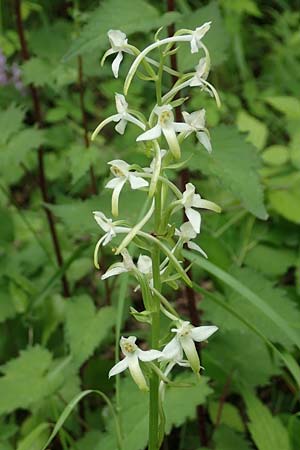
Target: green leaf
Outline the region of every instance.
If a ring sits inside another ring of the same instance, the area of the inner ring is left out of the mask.
[[[22,124],[25,113],[24,109],[18,106],[11,104],[6,111],[0,111],[0,144],[5,144],[10,137],[19,131],[22,126]]]
[[[227,425],[229,427],[239,432],[242,432],[246,429],[240,415],[238,408],[231,403],[225,402],[222,406],[222,410],[219,424]],[[216,418],[217,420],[220,404],[220,402],[214,401],[210,401],[208,407],[209,415],[211,420],[213,424],[216,424]]]
[[[75,145],[70,148],[70,171],[72,178],[72,183],[74,184],[88,172],[91,166],[96,160],[98,158],[99,150],[96,146],[90,146],[89,148],[85,148],[84,145]]]
[[[300,118],[300,102],[297,98],[289,96],[275,96],[271,97],[267,97],[265,100],[274,108],[280,112],[284,114],[285,114],[288,119],[296,119],[296,120]]]
[[[21,352],[19,357],[11,360],[4,365],[0,369],[3,375],[0,378],[0,395],[1,399],[0,406],[0,414],[9,413],[18,408],[26,409],[35,402],[40,400],[48,394],[49,387],[49,383],[46,377],[53,357],[49,351],[39,346],[35,346],[27,349]]]
[[[246,440],[243,435],[239,434],[226,426],[222,425],[214,432],[213,438],[215,445],[215,450],[251,450],[252,446]]]
[[[128,35],[138,32],[145,33],[149,31],[172,23],[179,14],[169,13],[161,17],[159,11],[147,1],[143,0],[126,0],[126,3],[122,0],[104,0],[99,7],[92,12],[90,19],[83,29],[78,39],[73,44],[64,59],[68,59],[82,53],[96,50],[100,54],[102,50],[109,48],[109,42],[107,36],[108,29],[120,29]]]
[[[292,249],[284,248],[276,248],[263,244],[259,244],[249,251],[245,259],[245,264],[258,271],[259,272],[266,274],[270,276],[274,276],[283,275],[291,267],[295,266],[296,262],[296,253]]]
[[[205,403],[207,397],[212,393],[212,389],[208,385],[208,378],[202,376],[199,381],[198,381],[193,374],[178,375],[175,379],[176,383],[190,383],[193,385],[189,387],[179,387],[181,388],[171,387],[167,388],[166,393],[165,407],[166,415],[166,433],[169,434],[173,426],[179,427],[189,419],[194,419],[196,414],[196,406]]]
[[[300,189],[295,188],[288,190],[282,190],[270,191],[268,194],[269,200],[272,207],[275,211],[286,219],[297,224],[300,224]]]
[[[241,332],[237,331],[226,331],[222,332],[222,325],[220,325],[220,329],[214,338],[210,340],[209,346],[202,351],[202,362],[207,372],[214,379],[223,385],[230,376],[231,382],[230,388],[235,392],[239,390],[239,384],[241,380],[247,385],[252,387],[266,385],[272,376],[280,374],[280,370],[278,360],[271,357],[269,350],[261,340],[251,332],[245,331]]]
[[[244,302],[245,299],[251,303],[256,309],[258,311],[263,314],[266,319],[268,318],[281,333],[284,339],[288,339],[300,349],[300,339],[299,332],[296,332],[294,328],[290,327],[290,324],[275,310],[270,306],[265,298],[255,292],[252,284],[250,288],[245,283],[241,282],[233,276],[227,273],[212,263],[199,256],[185,250],[183,252],[184,257],[198,265],[224,283],[241,296],[244,300],[241,299],[240,302]]]
[[[47,423],[43,422],[33,429],[22,441],[18,443],[17,450],[40,450],[43,443],[47,437],[48,435],[50,425]]]
[[[22,67],[23,71],[23,79],[26,84],[32,84],[41,87],[46,85],[50,85],[52,80],[52,72],[53,72],[51,64],[42,59],[34,57],[24,63]]]
[[[273,145],[267,148],[266,148],[262,154],[262,158],[265,163],[274,166],[280,166],[284,164],[288,161],[289,157],[289,155],[288,148],[282,145]]]
[[[227,56],[226,53],[229,42],[229,37],[226,31],[217,1],[211,1],[208,5],[193,11],[186,14],[176,22],[176,28],[178,29],[182,28],[195,30],[194,29],[200,26],[205,22],[212,21],[211,28],[204,38],[203,41],[208,48],[213,66],[217,66],[224,62]],[[188,44],[183,44],[178,52],[178,60],[180,69],[186,71],[195,67],[199,61],[201,52],[195,54],[191,54]]]
[[[213,151],[211,155],[206,152],[200,152],[195,153],[189,166],[193,171],[197,167],[206,175],[216,176],[224,189],[230,191],[234,197],[240,201],[246,209],[256,216],[262,219],[267,219],[267,214],[263,200],[263,191],[258,172],[261,166],[256,150],[250,143],[246,142],[245,138],[239,133],[235,127],[222,125],[215,128],[211,134]]]
[[[243,388],[242,390],[242,394],[246,404],[247,412],[249,419],[248,428],[252,437],[258,449],[259,450],[291,450],[287,429],[285,428],[279,418],[272,416],[268,408],[250,391]]]
[[[92,355],[95,350],[104,340],[113,327],[115,318],[115,310],[111,307],[103,307],[97,312],[91,299],[87,296],[80,296],[68,301],[66,308],[66,321],[65,325],[66,339],[70,347],[71,354],[74,362],[79,366]]]
[[[268,135],[268,130],[265,124],[261,121],[244,111],[239,111],[237,118],[237,125],[238,129],[242,132],[248,132],[247,140],[255,146],[259,150],[263,149],[266,143]]]

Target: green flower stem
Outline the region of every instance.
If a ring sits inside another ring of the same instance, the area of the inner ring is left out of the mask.
[[[158,450],[159,411],[159,376],[152,370],[150,381],[150,399],[149,422],[149,450]],[[151,348],[158,349],[159,345],[160,331],[160,300],[157,295],[153,295],[152,312]],[[152,261],[153,283],[154,288],[159,292],[161,291],[160,266],[160,250],[157,245],[153,245],[152,250]],[[155,209],[154,213],[155,225],[155,230],[159,229],[161,214],[161,182],[159,182],[157,186],[157,191],[155,195]]]

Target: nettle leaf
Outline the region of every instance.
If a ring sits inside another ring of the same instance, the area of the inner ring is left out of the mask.
[[[195,418],[196,412],[196,406],[205,403],[206,399],[213,391],[208,385],[208,378],[202,376],[198,382],[194,374],[182,374],[176,377],[176,382],[180,383],[190,383],[193,385],[189,387],[182,387],[178,388],[174,387],[167,388],[166,393],[165,407],[166,413],[166,433],[169,434],[173,426],[178,427],[182,425],[186,420]]]
[[[220,125],[212,131],[212,145],[213,151],[211,155],[204,151],[196,151],[188,166],[194,171],[196,166],[205,174],[217,177],[224,189],[229,190],[236,199],[240,200],[244,207],[250,212],[262,220],[268,217],[264,204],[263,197],[263,190],[258,172],[261,166],[257,152],[254,146],[245,140],[244,136],[233,126]]]
[[[128,376],[121,384],[120,393],[120,400],[122,423],[126,424],[126,431],[124,434],[124,449],[137,450],[142,450],[147,446],[148,438],[148,405],[149,397],[147,393],[141,392]],[[212,391],[208,384],[208,378],[202,377],[200,381],[191,373],[186,373],[180,375],[173,380],[177,382],[192,384],[190,387],[173,387],[166,390],[165,404],[166,422],[166,432],[169,433],[173,426],[180,426],[188,419],[193,419],[196,414],[196,406],[204,403],[207,397]],[[99,441],[98,445],[93,447],[96,450],[101,450],[104,448],[107,450],[115,450],[117,447],[115,439],[115,430],[113,421],[111,420],[108,425],[108,432],[103,435]]]
[[[266,346],[262,343],[261,339],[250,332],[243,331],[241,332],[233,330],[224,332],[219,331],[214,338],[210,340],[209,346],[202,351],[203,364],[207,372],[213,378],[224,384],[230,376],[232,380],[231,387],[234,391],[238,390],[240,380],[250,386],[261,386],[268,383],[271,376],[280,374],[279,363],[272,358]],[[222,330],[224,322],[220,326],[220,330]],[[219,321],[215,323],[219,326]]]
[[[52,355],[48,350],[39,346],[35,346],[22,351],[19,356],[0,367],[0,371],[4,374],[0,378],[0,395],[1,399],[0,406],[0,414],[9,413],[18,408],[26,409],[35,402],[40,400],[48,394],[49,386],[49,382],[46,377],[52,361]]]
[[[266,125],[261,121],[254,117],[250,115],[245,111],[239,111],[237,118],[237,126],[240,131],[244,132],[248,132],[247,141],[251,142],[254,146],[260,150],[263,149],[266,143],[268,135],[268,130]]]
[[[72,183],[74,184],[88,172],[91,166],[98,158],[99,153],[99,149],[95,146],[90,146],[89,148],[85,148],[84,145],[73,145],[70,149],[69,153],[70,157],[70,171],[72,178]]]
[[[246,265],[251,267],[259,272],[264,273],[271,276],[275,276],[282,275],[291,267],[295,266],[297,257],[296,252],[291,249],[285,248],[276,248],[263,244],[259,244],[249,251],[245,259]]]
[[[242,394],[246,404],[247,412],[250,421],[248,424],[248,428],[253,439],[258,449],[259,450],[291,450],[288,432],[278,417],[274,417],[266,406],[250,391],[246,389],[242,389]]]
[[[87,296],[79,296],[69,301],[66,307],[66,315],[65,330],[67,343],[69,344],[71,354],[74,362],[79,366],[92,355],[95,350],[103,341],[111,330],[115,322],[115,311],[113,307],[103,307],[97,312],[92,300]]]
[[[249,268],[234,268],[231,272],[232,275],[258,295],[265,301],[267,305],[285,320],[289,327],[299,334],[300,311],[295,303],[288,297],[286,292],[281,288],[274,286],[274,282],[270,281],[257,272]],[[240,314],[244,316],[272,342],[281,344],[291,350],[293,344],[290,340],[276,325],[266,314],[258,314],[257,309],[254,305],[248,302],[237,293],[227,288],[225,290],[226,300],[232,308],[237,310]],[[225,330],[239,330],[242,332],[246,331],[246,326],[218,305],[212,304],[208,300],[204,300],[202,306],[206,313],[206,318],[219,325]]]
[[[251,444],[246,441],[245,437],[241,434],[236,432],[230,428],[224,425],[220,425],[216,430],[213,435],[213,439],[215,443],[215,449],[218,450],[251,450],[252,448]]]
[[[24,63],[22,67],[23,75],[23,79],[25,84],[33,84],[36,86],[43,86],[51,84],[52,80],[52,75],[53,69],[50,63],[42,59],[34,57]]]
[[[145,33],[149,31],[171,23],[178,17],[178,13],[167,13],[161,16],[159,11],[147,1],[143,0],[126,0],[126,3],[122,0],[104,0],[100,6],[91,13],[90,19],[83,29],[78,39],[73,44],[64,59],[67,59],[83,53],[97,49],[98,52],[109,47],[107,32],[110,29],[120,29],[124,32],[129,35],[137,32],[141,32]]]
[[[5,144],[10,137],[21,129],[25,113],[24,109],[19,106],[12,104],[4,111],[0,111],[0,144]]]
[[[229,42],[229,38],[225,28],[218,4],[216,1],[212,1],[206,6],[193,11],[185,15],[176,22],[176,28],[192,29],[193,30],[197,27],[201,26],[204,22],[212,21],[211,27],[209,31],[206,35],[203,40],[209,51],[211,57],[212,65],[217,66],[226,60],[226,53]],[[189,46],[188,48],[186,44],[181,46],[178,52],[178,60],[180,69],[185,71],[189,69],[193,69],[198,63],[200,58],[201,52],[195,54],[191,54]]]

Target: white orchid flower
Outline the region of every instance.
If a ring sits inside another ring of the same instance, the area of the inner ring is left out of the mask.
[[[191,53],[197,53],[200,48],[203,48],[202,39],[207,32],[209,31],[211,24],[211,22],[205,22],[201,27],[197,27],[192,33],[192,37],[190,43],[191,49]]]
[[[205,109],[201,109],[201,110],[190,113],[186,112],[182,112],[183,117],[186,124],[190,127],[189,131],[185,132],[186,137],[187,136],[194,132],[195,132],[198,140],[205,148],[211,154],[212,149],[208,131],[205,126],[205,113],[206,115]]]
[[[165,137],[169,146],[169,148],[175,158],[179,160],[181,152],[179,144],[176,136],[176,132],[181,132],[188,131],[189,128],[187,124],[183,123],[175,122],[174,119],[173,109],[171,105],[167,104],[169,105],[156,106],[153,111],[158,117],[158,121],[156,125],[152,128],[143,133],[137,137],[136,141],[144,141],[153,140],[159,138],[162,133]]]
[[[152,173],[154,172],[157,161],[156,155],[152,160],[149,167],[147,167],[143,168],[144,172],[148,173]],[[159,152],[161,162],[162,160],[167,153],[167,150],[163,149],[160,149]]]
[[[115,78],[118,78],[118,74],[120,65],[123,59],[123,52],[126,53],[133,54],[128,45],[128,40],[126,34],[119,30],[109,30],[107,34],[111,45],[110,49],[106,51],[101,61],[101,65],[103,65],[105,61],[108,56],[113,54],[117,54],[112,64],[112,70]]]
[[[116,93],[115,96],[115,101],[116,105],[117,113],[107,118],[100,123],[94,131],[91,138],[93,141],[95,138],[103,128],[106,125],[111,122],[117,122],[115,129],[119,134],[123,135],[125,131],[128,121],[136,125],[145,131],[146,125],[128,112],[128,104],[125,99],[124,95]]]
[[[183,244],[187,244],[187,247],[192,250],[194,250],[200,253],[207,259],[207,255],[200,246],[193,242],[191,240],[196,238],[197,234],[190,222],[185,222],[185,223],[181,225],[179,231],[177,228],[175,231],[175,235],[179,237],[181,240]]]
[[[140,389],[144,391],[148,391],[149,389],[145,378],[139,363],[139,360],[144,362],[148,362],[153,361],[157,359],[161,356],[161,352],[157,350],[152,350],[144,351],[139,348],[135,343],[137,338],[135,336],[131,336],[127,338],[121,337],[120,342],[120,346],[125,358],[119,362],[110,370],[109,374],[109,378],[120,373],[124,371],[128,368],[133,379]]]
[[[184,352],[190,365],[195,373],[199,372],[201,367],[199,357],[196,349],[195,342],[201,342],[206,340],[219,329],[215,326],[203,326],[195,327],[187,321],[180,321],[177,327],[172,329],[172,332],[176,333],[176,335],[166,346],[163,350],[161,360],[167,360],[172,361],[181,360],[182,351]]]
[[[125,248],[121,253],[123,260],[122,262],[118,262],[111,265],[108,269],[101,277],[102,281],[110,277],[118,275],[123,273],[130,272],[136,269],[135,265],[129,253]]]
[[[184,30],[180,33],[175,34],[174,36],[170,37],[160,40],[158,40],[144,49],[136,58],[130,68],[125,81],[124,86],[124,90],[125,94],[127,94],[129,87],[134,76],[137,70],[139,65],[148,54],[153,50],[164,45],[169,44],[174,44],[182,42],[189,42],[191,47],[191,52],[196,53],[201,47],[207,54],[207,50],[205,46],[202,42],[202,39],[210,27],[211,22],[206,22],[201,27],[197,27],[195,30]]]
[[[136,175],[130,171],[130,165],[122,160],[112,160],[107,164],[111,165],[111,171],[115,177],[108,182],[105,187],[113,190],[112,199],[112,214],[117,217],[118,213],[118,202],[120,193],[124,186],[127,181],[128,181],[132,190],[141,189],[146,187],[150,184],[141,177]]]
[[[207,81],[210,65],[210,59],[208,53],[205,58],[201,58],[198,64],[195,68],[195,73],[191,79],[184,83],[183,82],[184,86],[180,86],[183,87],[187,86],[194,87],[201,87],[205,91],[209,93],[213,97],[214,97],[218,107],[221,107],[221,103],[220,98],[217,91],[212,84]]]
[[[201,220],[201,216],[199,212],[193,208],[201,208],[211,210],[216,212],[220,212],[222,210],[219,206],[212,202],[201,198],[200,194],[195,194],[195,186],[191,183],[187,183],[185,186],[185,190],[183,193],[181,203],[184,206],[186,215],[195,232],[198,234],[200,233]]]
[[[130,228],[121,226],[122,221],[112,221],[112,219],[108,218],[100,211],[93,211],[94,217],[97,223],[102,229],[105,233],[98,241],[95,247],[94,254],[94,264],[99,270],[98,255],[99,249],[101,245],[104,246],[108,244],[117,234],[122,233],[126,233],[130,231]]]

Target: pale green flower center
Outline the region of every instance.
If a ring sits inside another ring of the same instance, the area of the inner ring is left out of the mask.
[[[168,111],[164,111],[160,114],[159,121],[161,126],[164,127],[170,125],[173,121],[173,116],[172,112]]]
[[[134,353],[136,349],[136,348],[135,344],[128,343],[125,343],[124,342],[123,347],[125,351],[125,352],[130,353]]]

